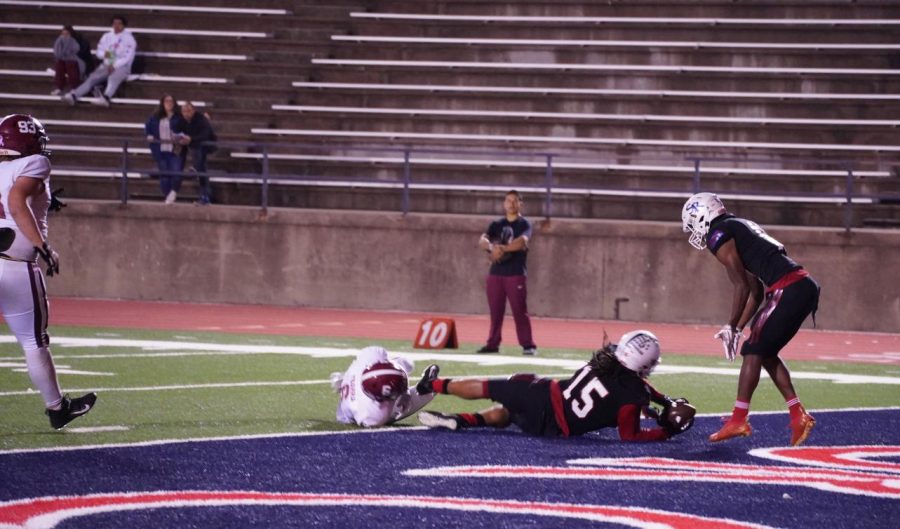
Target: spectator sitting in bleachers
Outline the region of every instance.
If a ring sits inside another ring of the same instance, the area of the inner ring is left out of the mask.
[[[131,72],[132,64],[136,55],[137,44],[131,32],[126,29],[127,21],[122,15],[115,15],[112,19],[112,30],[104,34],[99,41],[96,54],[101,62],[85,81],[73,91],[63,96],[62,100],[74,106],[80,96],[81,98],[93,89],[97,104],[109,107],[111,99],[115,94],[121,83],[127,79]],[[106,91],[101,91],[98,85],[106,81]]]
[[[180,190],[183,175],[182,174],[184,164],[183,147],[177,143],[176,130],[183,128],[182,124],[183,120],[180,114],[175,98],[169,94],[164,94],[160,101],[157,109],[145,124],[146,139],[150,144],[150,149],[159,169],[160,187],[166,204],[174,203]]]
[[[191,159],[191,164],[189,171],[199,173],[198,177],[201,194],[198,205],[209,205],[211,201],[210,187],[206,164],[206,157],[217,149],[214,145],[204,145],[204,143],[215,142],[217,138],[207,115],[197,112],[193,104],[188,101],[182,105],[182,119],[181,126],[175,131],[181,133],[180,143],[189,147]]]
[[[84,79],[87,73],[92,72],[97,64],[90,44],[87,38],[70,26],[66,26],[70,28],[70,32],[72,36],[79,44],[78,56],[81,60],[83,64],[83,68],[81,71],[81,78]]]
[[[84,61],[79,57],[80,43],[76,40],[72,26],[63,27],[54,44],[53,51],[55,61],[54,65],[55,75],[54,83],[55,87],[50,95],[56,95],[73,90],[78,86],[85,71]]]

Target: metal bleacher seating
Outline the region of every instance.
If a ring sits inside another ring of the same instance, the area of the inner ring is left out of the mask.
[[[130,190],[138,197],[155,197],[155,182],[146,177],[153,168],[140,128],[164,91],[202,103],[211,116],[223,147],[209,160],[216,196],[224,204],[260,204],[262,173],[271,182],[267,205],[477,213],[494,213],[496,190],[515,186],[542,195],[552,186],[552,215],[674,220],[683,199],[700,185],[730,198],[740,211],[768,223],[835,225],[897,225],[900,221],[900,70],[896,66],[900,28],[900,6],[893,2],[839,3],[820,1],[765,2],[636,0],[630,2],[338,0],[266,0],[249,7],[236,0],[206,0],[184,7],[174,0],[129,4],[125,12],[141,49],[135,75],[108,110],[85,104],[70,109],[49,96],[50,46],[60,25],[70,23],[96,41],[114,9],[108,2],[0,1],[0,81],[0,108],[39,115],[55,133],[58,174],[78,196],[115,199],[119,190],[108,175],[122,175],[122,139],[129,139]],[[412,201],[400,204],[403,187],[411,189]],[[848,199],[854,202],[853,218],[843,215]]]

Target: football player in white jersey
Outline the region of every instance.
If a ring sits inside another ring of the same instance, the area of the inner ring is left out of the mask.
[[[74,399],[62,394],[49,348],[48,321],[48,299],[43,275],[37,260],[39,256],[46,265],[48,277],[59,273],[59,257],[47,242],[48,228],[47,217],[52,201],[49,185],[51,168],[47,146],[48,138],[42,125],[37,119],[27,115],[15,114],[0,118],[0,309],[9,328],[15,335],[25,354],[29,377],[42,396],[52,428],[58,429],[91,410],[96,400],[96,394],[90,393]]]
[[[435,397],[430,390],[421,394],[417,387],[427,387],[420,382],[419,386],[409,388],[408,376],[414,365],[408,358],[400,356],[389,357],[385,349],[378,346],[370,346],[361,350],[345,373],[336,372],[331,374],[332,389],[341,396],[335,416],[339,422],[367,427],[376,427],[388,425],[401,420],[421,409]],[[438,374],[438,366],[429,366],[423,377],[423,381],[433,380]]]

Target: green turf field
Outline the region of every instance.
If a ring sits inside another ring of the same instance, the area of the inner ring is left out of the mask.
[[[93,412],[71,424],[68,431],[57,432],[50,430],[39,395],[30,390],[23,356],[18,346],[8,332],[0,344],[0,449],[143,441],[147,440],[347,429],[333,419],[337,400],[328,383],[329,373],[346,369],[356,349],[374,343],[366,340],[348,339],[97,329],[54,327],[52,347],[62,388],[76,395],[84,390],[97,390],[101,399]],[[900,371],[879,365],[842,363],[790,362],[798,392],[809,409],[877,407],[896,404]],[[590,351],[541,349],[539,357],[475,355],[470,348],[441,352],[413,350],[410,342],[379,342],[391,352],[410,352],[416,362],[416,373],[432,362],[440,364],[444,376],[485,376],[527,372],[563,377],[575,370],[575,363],[588,359]],[[663,365],[651,379],[660,390],[672,396],[686,396],[703,413],[724,413],[732,407],[739,365],[713,358],[664,354]],[[772,384],[763,379],[753,401],[753,411],[783,410],[783,402]],[[463,401],[453,397],[439,396],[430,408],[446,411],[468,411],[484,408],[488,401]],[[846,377],[839,383],[823,378],[837,375],[879,377],[856,379]],[[78,430],[107,427],[109,431]],[[411,417],[404,424],[418,424]]]

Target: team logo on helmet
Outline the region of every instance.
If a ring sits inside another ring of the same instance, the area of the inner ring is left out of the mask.
[[[399,368],[391,362],[376,362],[366,368],[363,372],[361,379],[362,388],[365,394],[374,400],[381,402],[384,401],[391,401],[396,399],[408,390],[408,381],[406,372]]]
[[[651,332],[644,330],[636,330],[623,335],[615,351],[615,356],[623,366],[633,371],[643,378],[649,376],[660,361],[660,353],[659,340]]]
[[[724,205],[715,193],[702,192],[691,196],[684,205],[682,212],[683,232],[690,233],[689,242],[697,250],[704,250],[707,246],[706,238],[711,222],[716,218],[726,212]]]

